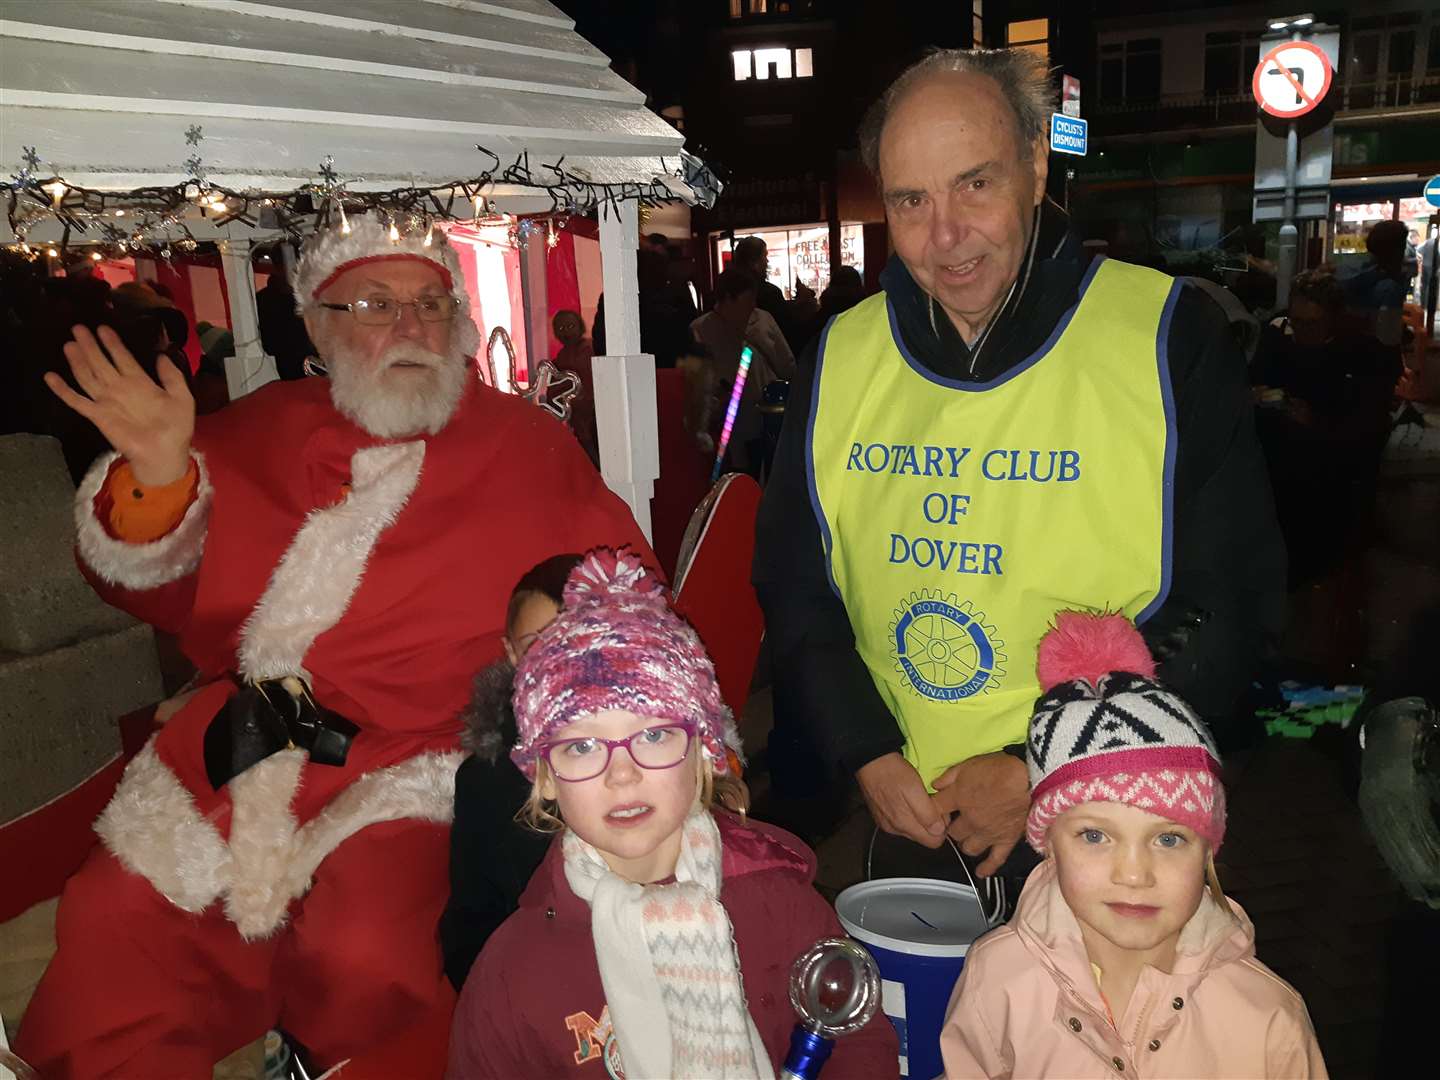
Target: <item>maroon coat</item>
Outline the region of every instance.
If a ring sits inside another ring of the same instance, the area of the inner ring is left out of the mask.
[[[489,940],[469,976],[455,1014],[447,1075],[452,1080],[544,1078],[587,1080],[622,1079],[591,936],[590,907],[572,892],[565,878],[561,846],[557,838],[522,898],[518,909]],[[715,811],[723,843],[723,884],[720,897],[732,922],[749,1010],[778,1075],[797,1018],[788,1000],[788,975],[795,957],[821,937],[844,935],[834,912],[812,887],[816,857],[799,839],[782,830]],[[865,1030],[839,1040],[824,1070],[825,1080],[898,1078],[898,1037],[879,1011]]]

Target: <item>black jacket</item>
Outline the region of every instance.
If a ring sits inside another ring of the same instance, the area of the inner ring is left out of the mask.
[[[456,775],[455,803],[450,848],[451,894],[438,926],[445,971],[456,990],[461,989],[471,966],[491,934],[517,909],[519,899],[553,839],[514,820],[530,795],[531,783],[509,759],[508,751],[517,739],[511,700],[514,667],[503,660],[481,671],[474,679],[471,704],[459,715],[465,726],[461,741],[472,754],[460,765]]]
[[[1263,651],[1280,633],[1284,609],[1285,559],[1263,459],[1256,441],[1245,361],[1218,306],[1198,289],[1185,287],[1176,301],[1167,345],[1177,425],[1171,591],[1167,600],[1142,629],[1161,664],[1159,674],[1209,722],[1223,743],[1239,742],[1236,708]],[[813,342],[799,362],[774,467],[760,508],[753,579],[765,616],[773,660],[776,722],[817,750],[823,762],[850,770],[902,747],[904,739],[859,655],[844,605],[829,587],[820,535],[807,490],[806,437],[817,346]],[[1047,202],[1039,215],[1033,262],[973,353],[947,318],[915,283],[898,257],[892,257],[881,278],[907,346],[919,362],[943,377],[981,382],[993,379],[1037,350],[1077,298],[1088,260],[1062,211]]]

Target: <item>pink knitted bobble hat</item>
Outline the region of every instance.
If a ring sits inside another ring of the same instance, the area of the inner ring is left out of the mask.
[[[1031,807],[1027,821],[1027,841],[1043,853],[1049,826],[1066,810],[1087,802],[1119,802],[1189,827],[1218,850],[1224,838],[1226,812],[1218,752],[1206,726],[1181,699],[1154,679],[1155,663],[1139,631],[1124,615],[1061,611],[1037,647],[1037,672],[1045,694],[1037,703],[1029,729],[1027,763],[1031,788]]]
[[[626,710],[646,718],[692,724],[716,774],[728,772],[727,746],[739,753],[740,745],[731,713],[722,700],[712,664],[697,634],[669,605],[664,586],[633,550],[599,548],[587,553],[565,584],[563,609],[524,655],[515,674],[513,703],[519,738],[511,753],[512,761],[531,780],[535,779],[538,746],[571,722],[606,710]]]

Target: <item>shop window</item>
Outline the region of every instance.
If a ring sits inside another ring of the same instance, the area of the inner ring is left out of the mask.
[[[1041,18],[1011,22],[1007,25],[1006,34],[1007,47],[1034,52],[1048,64],[1049,60],[1048,33],[1048,19]]]
[[[804,78],[813,77],[813,51],[810,47],[794,48],[776,46],[751,50],[735,50],[731,53],[735,81]]]
[[[785,229],[736,231],[733,239],[716,235],[714,239],[717,265],[723,269],[730,264],[733,243],[748,235],[757,236],[766,242],[768,258],[767,280],[779,288],[787,299],[794,299],[797,283],[803,284],[819,298],[830,283],[830,233],[827,225]],[[842,264],[864,272],[863,224],[843,224],[840,229]]]

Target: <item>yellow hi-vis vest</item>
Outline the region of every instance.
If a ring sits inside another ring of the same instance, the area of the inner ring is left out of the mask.
[[[814,383],[809,436],[808,479],[833,587],[845,604],[861,656],[906,738],[905,754],[928,784],[953,764],[1024,741],[1038,691],[1036,645],[1059,609],[1117,610],[1142,622],[1159,607],[1169,589],[1174,425],[1166,343],[1178,282],[1154,270],[1098,259],[1082,281],[1079,300],[1037,352],[989,383],[949,381],[924,369],[907,353],[886,296],[877,295],[834,319],[822,337]]]

